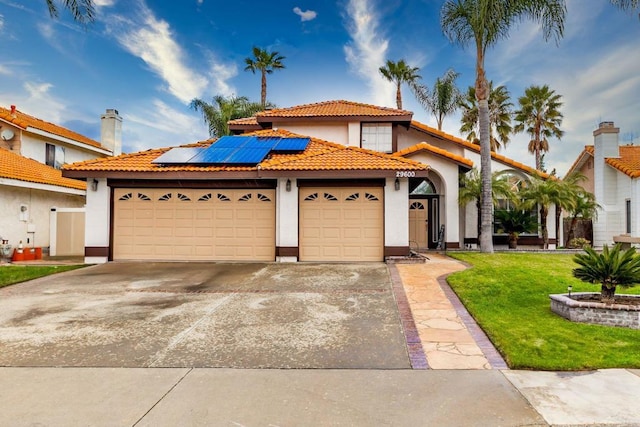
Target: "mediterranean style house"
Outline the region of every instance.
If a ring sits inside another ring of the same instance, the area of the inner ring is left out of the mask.
[[[121,119],[115,110],[108,110],[102,117],[102,144],[63,127],[29,115],[12,106],[8,109],[0,107],[0,199],[2,208],[0,212],[0,237],[16,248],[21,241],[25,247],[41,247],[50,250],[52,255],[82,255],[84,251],[84,210],[86,190],[86,181],[63,177],[60,169],[64,164],[121,154]]]
[[[96,185],[87,194],[87,216],[85,254],[86,262],[106,262],[110,260],[252,260],[275,261],[378,261],[427,249],[471,247],[477,244],[477,212],[474,204],[458,206],[459,177],[479,163],[479,147],[413,120],[411,112],[340,100],[269,110],[252,117],[229,121],[229,127],[235,135],[181,146],[150,150],[104,159],[90,160],[64,166],[64,177],[84,179]],[[493,152],[493,170],[504,174],[515,186],[538,172],[529,167]],[[536,234],[521,237],[521,244],[540,244],[541,239]],[[496,235],[496,244],[506,244],[506,236]]]
[[[595,144],[586,146],[567,173],[579,172],[587,178],[582,184],[584,189],[594,194],[596,201],[600,206],[597,217],[593,219],[593,246],[598,247],[616,242],[637,246],[640,242],[640,179],[640,146],[628,145],[619,145],[619,130],[613,122],[606,121],[599,124],[598,128],[593,132]]]

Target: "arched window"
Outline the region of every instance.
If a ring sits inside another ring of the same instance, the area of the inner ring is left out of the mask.
[[[433,195],[437,194],[435,186],[429,179],[426,178],[421,181],[416,182],[411,186],[413,187],[409,195]]]

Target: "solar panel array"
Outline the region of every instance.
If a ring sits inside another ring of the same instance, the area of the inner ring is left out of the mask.
[[[186,148],[182,147],[174,148],[155,159],[152,163],[161,164],[213,164],[224,165],[229,164],[256,165],[262,161],[272,152],[278,152],[283,153],[304,151],[309,143],[310,138],[290,138],[246,136],[223,136],[208,147],[192,147]]]

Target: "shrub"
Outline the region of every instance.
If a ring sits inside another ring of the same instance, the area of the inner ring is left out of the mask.
[[[587,247],[591,247],[591,243],[590,241],[586,239],[581,237],[582,238],[574,238],[569,241],[567,247],[573,249],[583,249]]]

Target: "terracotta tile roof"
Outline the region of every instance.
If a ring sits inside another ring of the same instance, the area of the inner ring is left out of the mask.
[[[450,153],[450,152],[440,148],[432,145],[425,142],[421,142],[412,146],[397,152],[392,155],[396,156],[400,156],[404,157],[422,151],[427,151],[455,161],[460,164],[473,168],[473,161],[456,154]]]
[[[225,166],[177,165],[165,166],[151,162],[173,147],[157,149],[102,159],[97,159],[65,165],[64,169],[71,171],[104,171],[149,172],[190,171],[194,172],[239,171],[254,171],[259,169],[265,171],[309,171],[332,170],[427,170],[428,166],[419,162],[369,150],[353,147],[349,147],[311,137],[309,145],[303,153],[287,154],[273,154],[256,166]],[[293,137],[304,137],[284,130],[275,130],[269,129],[253,132],[246,135]],[[210,143],[213,141],[207,141],[194,144],[185,145],[181,147],[192,147]]]
[[[100,148],[103,148],[100,143],[94,140],[68,129],[26,114],[16,109],[14,114],[8,109],[0,107],[0,119],[11,123],[24,130],[28,130],[28,128],[33,128],[89,145]]]
[[[438,136],[452,142],[479,153],[480,151],[480,146],[441,131],[429,126],[413,120],[411,123],[411,127],[426,133]],[[496,153],[492,151],[491,155],[493,159],[502,163],[533,175],[537,175],[543,178],[549,178],[550,174],[538,171],[536,169],[502,155]]]
[[[258,126],[258,124],[257,120],[255,116],[251,116],[253,117],[250,117],[235,119],[228,121],[229,126],[230,125],[251,125]]]
[[[5,149],[0,148],[0,178],[12,179],[22,181],[59,186],[64,187],[82,190],[86,190],[86,182],[74,179],[62,177],[61,171]]]
[[[406,116],[412,116],[413,113],[409,111],[383,107],[343,100],[338,100],[334,101],[328,101],[285,108],[281,108],[263,111],[256,114],[259,122],[261,118],[281,117],[339,117],[360,116],[383,117]]]
[[[626,145],[620,145],[619,150],[620,158],[605,158],[605,162],[614,168],[632,178],[636,178],[640,177],[640,146]],[[585,152],[593,156],[594,154],[594,146],[585,146]]]

